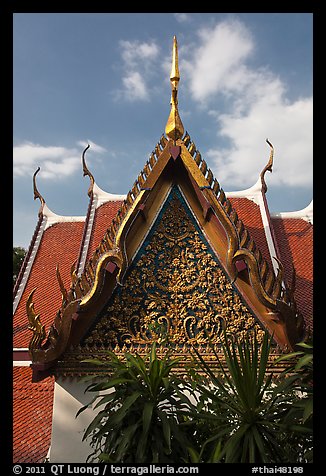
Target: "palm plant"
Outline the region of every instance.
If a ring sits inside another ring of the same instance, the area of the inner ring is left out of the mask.
[[[284,375],[276,381],[270,370],[270,354],[272,347],[272,337],[267,332],[260,343],[255,334],[247,337],[242,342],[225,334],[220,353],[212,349],[216,361],[214,367],[209,363],[194,348],[194,362],[182,379],[173,371],[180,366],[180,359],[172,359],[169,350],[162,358],[158,358],[155,341],[146,357],[126,352],[123,359],[119,359],[113,352],[107,352],[109,360],[101,361],[92,359],[85,361],[105,367],[110,376],[98,383],[91,383],[86,390],[97,393],[91,402],[79,410],[78,414],[97,401],[94,410],[102,407],[86,430],[83,439],[90,439],[94,452],[89,456],[89,460],[129,463],[221,462],[284,463],[311,461],[312,437],[312,358],[309,346],[303,343],[304,352],[285,355],[279,361],[300,357],[294,368],[291,362]]]
[[[182,410],[184,406],[177,394],[181,388],[182,382],[177,376],[170,373],[179,365],[179,359],[172,359],[168,353],[162,358],[158,358],[155,341],[150,352],[145,358],[126,352],[123,359],[119,359],[113,352],[108,352],[109,361],[102,361],[89,359],[84,362],[105,366],[110,373],[110,377],[105,381],[90,384],[86,390],[90,392],[97,392],[108,391],[109,393],[95,396],[91,403],[80,409],[77,415],[98,399],[95,409],[103,407],[95,417],[84,433],[83,440],[90,438],[94,452],[89,456],[89,460],[129,463],[166,463],[178,461],[187,456],[186,448],[192,444],[183,427],[189,426],[190,422],[176,416],[175,409]],[[188,405],[194,410],[190,401],[186,401]]]
[[[287,436],[287,429],[284,425],[284,419],[288,414],[296,397],[290,392],[276,391],[272,373],[268,372],[270,354],[272,343],[272,337],[265,333],[263,340],[259,343],[256,335],[249,336],[242,342],[225,334],[222,348],[225,365],[219,354],[213,350],[218,366],[216,373],[197,351],[195,357],[198,366],[208,377],[206,384],[199,383],[196,389],[201,395],[198,400],[197,413],[190,413],[196,420],[209,422],[211,434],[201,446],[199,450],[193,447],[189,448],[190,457],[192,461],[203,462],[213,458],[217,461],[231,463],[247,462],[252,463],[290,462],[289,457],[293,457],[284,443]]]
[[[292,405],[283,421],[283,425],[287,434],[287,439],[286,443],[295,454],[300,456],[301,461],[308,462],[313,462],[313,342],[308,340],[307,342],[301,342],[297,344],[297,351],[280,357],[277,361],[292,361],[286,370],[286,373],[280,384],[273,391],[291,394],[292,398]]]

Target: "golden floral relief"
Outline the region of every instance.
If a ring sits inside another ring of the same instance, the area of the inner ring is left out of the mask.
[[[115,292],[95,326],[83,342],[89,346],[110,346],[129,344],[147,344],[164,336],[171,342],[177,345],[192,344],[219,343],[223,329],[242,338],[255,329],[262,335],[262,330],[254,316],[242,300],[203,235],[177,187],[174,187],[149,234],[130,268],[124,285]]]

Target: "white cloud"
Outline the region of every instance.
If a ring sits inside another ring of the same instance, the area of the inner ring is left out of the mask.
[[[73,174],[79,169],[81,169],[81,151],[79,147],[74,147],[70,148],[54,146],[44,146],[40,144],[36,144],[31,142],[25,142],[15,146],[13,150],[13,171],[14,177],[25,176],[31,176],[40,165],[42,171],[42,177],[49,180],[58,179],[58,177],[67,177]],[[90,141],[92,148],[95,152],[102,153],[106,150],[104,148]],[[82,141],[78,141],[76,145],[84,147],[86,143]]]
[[[140,62],[144,64],[156,58],[159,52],[159,49],[155,42],[148,43],[144,42],[142,43],[138,41],[130,41],[120,40],[120,46],[122,50],[122,58],[127,66],[132,67],[136,67]]]
[[[77,145],[78,145],[84,148],[89,144],[90,146],[89,152],[93,151],[94,152],[101,154],[107,152],[107,149],[97,144],[90,140],[86,140],[88,141],[77,141]]]
[[[180,23],[187,23],[191,21],[191,16],[189,14],[185,13],[174,13],[174,16],[176,20]]]
[[[129,101],[142,100],[140,101],[148,100],[150,92],[148,80],[155,69],[154,66],[159,54],[159,48],[154,41],[150,42],[128,41],[120,40],[121,55],[123,62],[123,69],[122,82],[123,88],[115,92],[115,99],[124,99]]]
[[[250,56],[254,49],[254,45],[253,40],[249,31],[243,24],[236,20],[220,22],[213,29],[203,28],[198,31],[199,41],[192,49],[193,54],[191,61],[185,63],[186,74],[190,79],[190,90],[195,100],[204,101],[210,97],[209,96],[218,92],[225,92],[239,89],[243,84],[246,79],[246,69],[244,65],[245,60]]]
[[[312,114],[313,106],[312,97],[302,98],[290,101],[286,96],[286,87],[283,79],[277,76],[265,65],[256,69],[249,66],[248,60],[256,47],[254,39],[249,31],[241,22],[232,20],[219,23],[215,27],[203,29],[198,32],[199,42],[191,50],[193,58],[185,64],[191,95],[202,107],[209,108],[209,113],[217,120],[217,135],[227,140],[228,146],[221,147],[218,143],[205,154],[214,161],[211,166],[222,186],[227,189],[227,183],[240,187],[252,186],[269,158],[269,149],[265,142],[266,137],[273,143],[275,150],[273,174],[268,175],[268,183],[307,187],[312,185],[313,118]],[[213,105],[219,96],[228,100],[228,112],[223,114]]]
[[[146,88],[144,79],[138,71],[134,71],[127,74],[123,79],[124,90],[124,94],[125,98],[132,101],[137,99],[142,100],[148,100],[147,88]]]
[[[242,188],[253,185],[261,171],[268,161],[269,153],[269,148],[265,142],[266,137],[272,142],[275,148],[273,173],[267,177],[268,183],[273,184],[280,184],[292,186],[312,186],[312,99],[308,98],[288,105],[282,102],[267,104],[262,100],[253,105],[247,115],[225,115],[220,118],[220,133],[231,141],[230,147],[210,149],[206,154],[208,158],[212,158],[214,171],[222,184],[231,183]]]

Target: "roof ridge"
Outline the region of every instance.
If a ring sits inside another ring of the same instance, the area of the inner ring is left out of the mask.
[[[302,316],[298,311],[292,294],[283,281],[283,265],[278,258],[274,257],[278,264],[277,273],[270,266],[242,221],[238,216],[229,199],[191,139],[187,131],[182,139],[178,139],[177,144],[181,145],[186,148],[204,179],[199,180],[198,173],[195,180],[204,197],[210,204],[214,213],[220,221],[229,237],[227,255],[227,267],[229,272],[234,269],[234,282],[238,275],[235,265],[236,261],[243,260],[247,264],[250,281],[258,300],[273,313],[279,313],[286,324],[287,314],[293,319],[298,332],[302,332]],[[169,141],[162,135],[153,152],[135,181],[133,186],[122,203],[117,213],[92,256],[85,265],[83,272],[78,278],[74,264],[71,269],[71,285],[69,290],[64,292],[62,304],[44,341],[43,335],[37,329],[33,334],[30,346],[31,359],[37,362],[38,356],[43,353],[44,345],[52,347],[54,355],[57,341],[61,331],[65,333],[65,340],[70,335],[71,319],[63,319],[64,312],[75,313],[76,318],[81,310],[86,308],[102,286],[102,271],[112,264],[114,269],[118,268],[119,272],[114,274],[117,283],[121,284],[119,276],[128,267],[128,260],[125,251],[119,248],[120,244],[124,247],[123,234],[128,218],[132,218],[133,213],[147,189],[145,183],[154,169],[162,153],[167,150],[168,144],[174,144],[173,140]],[[28,302],[31,309],[33,296],[29,295]],[[35,347],[31,345],[34,341],[38,343]],[[33,310],[32,317],[36,319],[36,315]],[[59,346],[65,345],[62,340]]]
[[[277,212],[271,213],[271,217],[273,218],[292,219],[290,218],[297,219],[302,219],[312,224],[313,224],[313,198],[310,203],[307,206],[302,209],[295,211],[281,212]]]
[[[23,262],[14,286],[13,293],[13,312],[15,313],[16,310],[24,290],[36,253],[37,249],[33,250],[38,237],[40,231],[41,230],[41,236],[42,236],[44,230],[41,229],[43,223],[44,216],[40,213],[33,235]],[[40,238],[36,246],[38,247],[40,240]]]
[[[253,268],[251,269],[261,281],[263,293],[271,297],[275,303],[279,302],[279,306],[288,306],[297,312],[296,304],[292,293],[283,280],[283,266],[279,256],[271,256],[272,260],[274,258],[278,265],[278,270],[271,270],[266,259],[262,255],[262,253],[247,229],[233,207],[226,194],[202,157],[191,138],[188,132],[186,132],[183,141],[204,177],[209,182],[209,187],[204,187],[212,191],[216,199],[222,207],[237,233],[238,237],[239,249],[234,251],[233,261],[235,257],[245,259],[248,251],[256,262],[257,266],[252,262]],[[255,187],[260,181],[260,191],[264,201],[264,207],[266,207],[266,195],[267,187],[264,178],[264,174],[272,169],[274,148],[270,142],[266,140],[271,148],[269,161],[261,173]],[[299,323],[301,320],[300,315],[298,314]],[[269,210],[265,208],[266,214]],[[273,235],[272,238],[274,245]]]
[[[88,293],[95,275],[95,267],[100,255],[108,251],[114,250],[115,239],[120,226],[139,194],[147,178],[155,166],[162,152],[168,141],[162,133],[162,135],[138,176],[129,192],[125,197],[116,215],[104,235],[100,243],[93,253],[92,257],[85,264],[84,269],[80,276],[77,280],[73,279],[73,286],[77,293],[82,296]]]
[[[84,221],[86,217],[85,216],[69,215],[60,215],[54,212],[48,207],[46,203],[45,202],[42,214],[47,218],[47,223],[46,221],[45,229],[49,228],[55,224],[65,222],[69,222]]]

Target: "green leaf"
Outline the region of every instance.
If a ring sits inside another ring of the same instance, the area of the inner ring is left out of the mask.
[[[138,443],[136,454],[136,458],[138,462],[144,462],[146,451],[147,446],[148,434],[152,417],[153,408],[153,404],[150,402],[146,402],[144,406],[143,413],[142,423],[143,423],[142,433]]]
[[[305,406],[303,416],[303,423],[304,423],[312,416],[313,412],[313,401],[312,399],[308,399],[305,403]]]
[[[141,392],[135,392],[135,393],[125,398],[124,402],[120,408],[114,413],[110,416],[109,421],[110,425],[112,428],[119,424],[125,417],[128,410],[141,395]]]
[[[221,453],[222,443],[220,439],[216,444],[216,445],[211,456],[209,460],[209,463],[216,463],[220,460],[221,456]]]
[[[232,463],[239,462],[239,455],[242,448],[242,442],[243,436],[247,430],[248,430],[249,426],[248,424],[243,424],[245,425],[240,426],[236,431],[229,439],[226,444],[224,450],[226,454],[226,462],[228,463]]]
[[[261,435],[258,431],[256,426],[253,426],[251,429],[257,447],[259,451],[260,456],[263,462],[268,462],[267,458],[266,457],[266,449]],[[249,462],[253,463],[256,461],[251,461]]]
[[[302,353],[301,351],[296,351],[298,352],[293,352],[288,354],[282,355],[275,360],[275,363],[277,363],[288,360],[292,360],[295,356],[296,357],[303,354]]]
[[[99,397],[97,394],[88,404],[79,409],[77,413],[76,414],[75,418],[76,418],[84,411],[92,405]]]
[[[162,380],[162,382],[164,386],[165,390],[168,390],[171,382],[170,380],[171,379],[167,377],[163,377]]]
[[[159,415],[162,422],[162,426],[164,439],[166,443],[168,450],[169,454],[171,451],[171,430],[170,423],[168,418],[164,412],[160,412]]]
[[[293,386],[293,384],[297,381],[298,377],[297,375],[293,375],[289,377],[288,377],[279,383],[273,390],[273,395],[276,396],[277,396],[285,391],[290,390],[292,390]]]
[[[268,365],[268,360],[270,353],[271,346],[272,340],[272,336],[268,336],[267,332],[266,332],[263,339],[263,342],[261,347],[260,358],[258,374],[258,383],[259,387],[261,387],[263,383],[266,373]],[[258,342],[255,350],[258,352]]]
[[[99,412],[89,425],[85,431],[83,437],[83,441],[97,428],[100,426],[100,422],[106,413],[105,411],[100,411],[102,412]]]
[[[152,402],[146,402],[144,406],[143,413],[143,433],[147,438],[147,434],[149,430],[152,418],[153,410],[154,406]]]
[[[115,459],[118,461],[121,461],[125,455],[126,451],[128,451],[128,449],[132,444],[132,440],[134,436],[135,433],[139,427],[139,422],[137,422],[133,424],[122,430],[122,436],[116,451]]]
[[[149,375],[150,389],[152,396],[156,395],[158,389],[160,373],[162,362],[156,359],[151,363],[151,367]]]
[[[300,433],[308,434],[312,434],[312,429],[302,425],[291,425],[290,427],[289,425],[289,430]]]
[[[114,461],[111,456],[105,453],[101,453],[98,457],[99,461],[102,462],[100,461],[106,462],[110,462],[110,463],[114,462]]]
[[[309,344],[305,342],[301,342],[297,344],[295,344],[299,347],[303,347],[302,348],[311,350],[313,349],[313,345]]]
[[[150,355],[150,363],[152,363],[156,358],[156,342],[154,341],[151,348]]]
[[[190,457],[190,461],[193,463],[200,463],[200,456],[198,452],[192,447],[187,447],[187,451],[188,451]]]
[[[95,392],[102,391],[115,387],[124,383],[132,382],[132,380],[131,379],[123,378],[114,378],[110,380],[96,384],[93,384],[87,388],[87,391],[91,392]]]
[[[302,357],[301,357],[295,367],[295,370],[298,370],[304,366],[312,362],[313,360],[313,355],[311,354],[307,354]]]
[[[95,405],[94,410],[98,408],[98,407],[107,403],[115,399],[116,397],[116,392],[114,392],[107,395],[103,396],[103,398]],[[95,397],[98,398],[99,398],[99,396]]]

